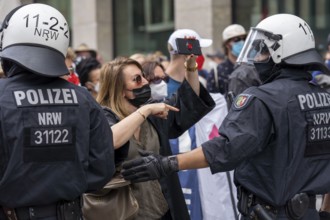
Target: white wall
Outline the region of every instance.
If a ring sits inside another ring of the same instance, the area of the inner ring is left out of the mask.
[[[90,48],[98,51],[105,61],[109,60],[112,56],[113,52],[112,25],[112,7],[112,0],[103,1],[95,0],[71,0],[72,26],[72,45],[74,49],[78,47],[81,43],[86,43]]]

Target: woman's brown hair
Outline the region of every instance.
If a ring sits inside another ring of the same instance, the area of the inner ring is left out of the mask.
[[[108,107],[121,119],[126,117],[130,114],[124,107],[124,101],[125,97],[123,96],[123,92],[125,88],[125,84],[123,71],[127,66],[132,65],[136,65],[142,72],[142,68],[140,64],[136,61],[132,59],[123,57],[119,57],[111,61],[104,64],[101,69],[100,80],[100,90],[97,97],[97,101],[100,105]]]
[[[164,72],[165,70],[161,63],[160,63],[156,61],[147,61],[142,64],[143,73],[145,78],[150,82],[151,81],[155,78],[155,76],[154,72],[157,66],[159,66]]]

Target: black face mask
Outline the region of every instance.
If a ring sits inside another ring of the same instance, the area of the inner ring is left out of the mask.
[[[275,67],[276,65],[272,59],[271,57],[267,63],[254,62],[254,65],[259,75],[260,80],[264,83],[268,82],[269,80],[273,78],[273,74],[276,68]]]
[[[147,84],[142,87],[137,89],[130,90],[133,92],[133,93],[135,97],[134,99],[127,99],[132,105],[138,108],[141,106],[141,105],[149,103],[147,102],[150,101],[151,97],[151,90],[149,84]]]

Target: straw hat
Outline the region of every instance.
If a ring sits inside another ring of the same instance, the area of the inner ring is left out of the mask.
[[[81,44],[75,49],[75,53],[84,52],[92,52],[96,53],[96,51],[88,47],[87,44],[83,43]]]

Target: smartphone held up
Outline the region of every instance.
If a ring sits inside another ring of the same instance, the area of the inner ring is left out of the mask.
[[[189,55],[193,54],[196,55],[200,55],[202,54],[201,49],[199,42],[199,40],[195,39],[180,38],[176,38],[176,42],[178,53],[178,54]]]

